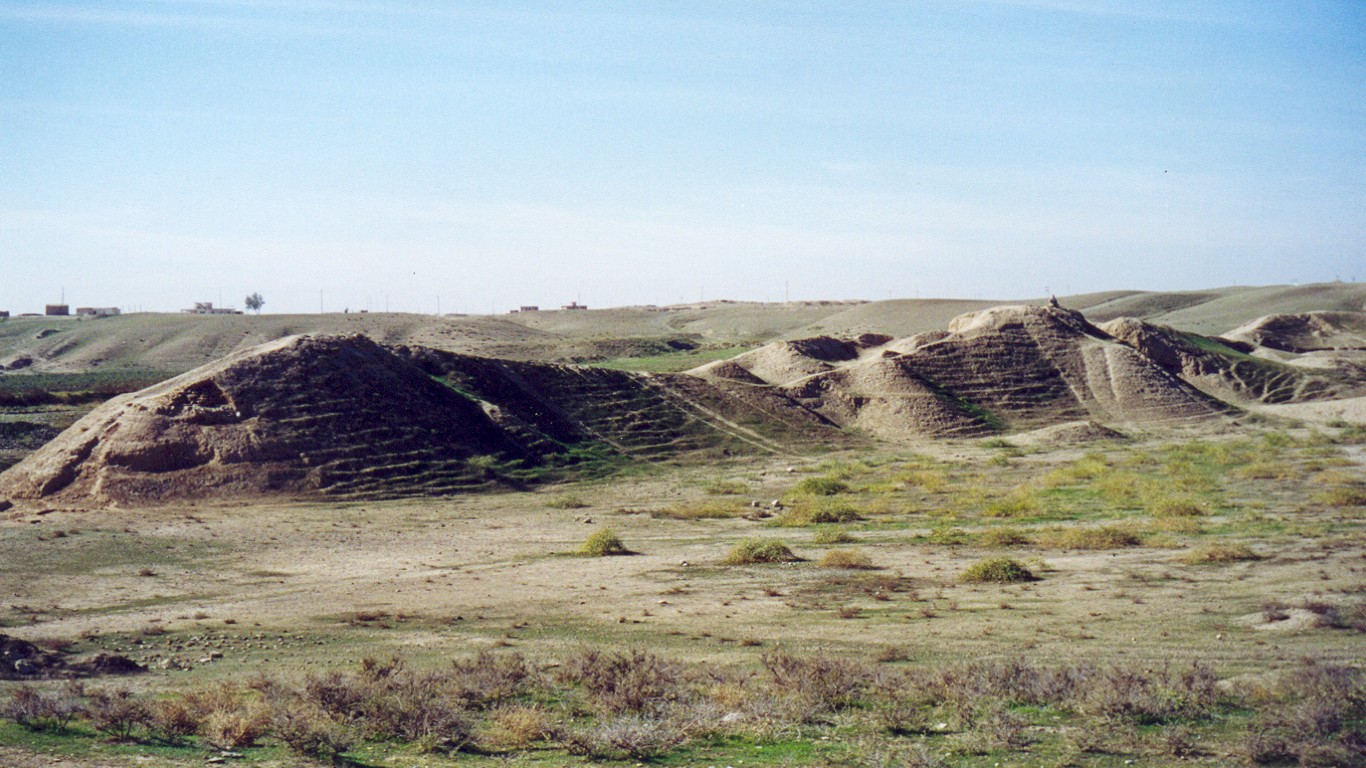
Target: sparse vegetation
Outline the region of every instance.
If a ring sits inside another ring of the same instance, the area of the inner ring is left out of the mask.
[[[722,562],[731,565],[740,565],[792,562],[800,560],[785,544],[776,539],[746,539],[735,546]]]
[[[603,528],[590,535],[579,549],[578,554],[587,557],[601,557],[631,554],[617,534],[611,528]]]
[[[858,550],[834,549],[826,552],[819,561],[818,565],[823,568],[846,569],[871,570],[877,567],[866,553]]]
[[[1209,543],[1194,548],[1182,557],[1183,561],[1192,564],[1215,564],[1259,560],[1260,556],[1247,546],[1239,543]]]
[[[960,574],[959,580],[968,583],[1015,583],[1033,581],[1036,577],[1027,567],[1015,559],[1007,557],[995,557],[982,560],[972,564]]]

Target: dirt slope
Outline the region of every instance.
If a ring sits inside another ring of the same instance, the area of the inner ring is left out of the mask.
[[[1243,403],[1253,402],[1271,404],[1350,397],[1362,393],[1366,379],[1349,368],[1313,370],[1257,355],[1258,349],[1253,343],[1228,338],[1204,336],[1130,318],[1123,318],[1100,325],[1103,330],[1132,347],[1148,359],[1206,392],[1222,399]]]

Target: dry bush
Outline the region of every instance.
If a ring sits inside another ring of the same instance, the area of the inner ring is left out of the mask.
[[[874,570],[878,568],[867,554],[858,550],[834,549],[826,552],[819,561],[818,565],[823,568],[865,570]]]
[[[722,562],[729,565],[764,564],[769,563],[795,562],[801,560],[787,546],[777,539],[745,539],[735,546]]]
[[[262,706],[249,706],[241,709],[231,710],[221,709],[210,712],[203,720],[199,732],[205,743],[218,750],[231,750],[254,746],[265,732],[268,719],[268,714]]]
[[[1031,743],[1027,732],[1028,720],[1021,715],[1012,711],[1000,702],[994,702],[983,706],[979,712],[975,713],[973,720],[973,729],[964,740],[964,746],[967,751],[978,754],[1004,750],[1018,752]]]
[[[625,555],[632,553],[625,546],[617,534],[611,528],[603,528],[589,536],[576,553],[586,557],[599,557]]]
[[[87,692],[87,702],[82,711],[85,717],[96,730],[116,741],[127,741],[131,739],[134,732],[149,721],[148,708],[127,689],[94,689]]]
[[[335,719],[319,707],[308,702],[304,695],[296,693],[273,696],[269,708],[269,731],[291,750],[305,756],[337,762],[342,754],[353,748],[360,738],[353,729]]]
[[[1238,543],[1211,543],[1199,546],[1191,550],[1181,557],[1181,561],[1190,564],[1218,564],[1247,561],[1254,561],[1262,558],[1245,545]]]
[[[503,751],[525,750],[534,743],[550,736],[552,732],[552,721],[545,709],[538,705],[509,704],[493,709],[477,731],[477,742],[482,748]]]
[[[807,711],[802,721],[807,722],[823,712],[840,710],[855,705],[864,697],[874,676],[874,668],[866,662],[818,655],[796,656],[780,651],[770,651],[761,655],[761,662],[767,673],[770,685],[777,694],[804,699]]]
[[[1090,714],[1108,719],[1128,720],[1141,726],[1202,718],[1209,715],[1218,701],[1217,678],[1206,665],[1195,663],[1175,671],[1168,667],[1150,671],[1139,671],[1115,666],[1102,671],[1099,677],[1090,684],[1084,698],[1083,709]]]
[[[1025,566],[1013,558],[1005,557],[996,557],[978,561],[970,566],[960,574],[959,580],[968,583],[1012,583],[1032,581],[1036,580],[1034,574]]]
[[[540,679],[535,670],[521,653],[496,653],[489,651],[482,651],[472,657],[452,661],[451,671],[461,699],[471,708],[484,709],[530,692],[539,684]]]
[[[65,731],[73,719],[82,712],[84,689],[79,683],[71,682],[55,692],[47,693],[25,684],[14,689],[8,701],[0,706],[0,716],[16,722],[28,730],[58,732]]]
[[[197,733],[202,726],[202,721],[183,698],[173,698],[153,701],[148,704],[147,728],[154,738],[167,744],[176,745],[182,744],[185,739]]]
[[[1132,531],[1111,526],[1097,527],[1069,527],[1055,528],[1042,532],[1037,539],[1039,544],[1052,548],[1092,550],[1116,549],[1139,545],[1141,541],[1140,537]]]
[[[686,740],[687,734],[678,724],[664,718],[632,713],[609,717],[582,728],[564,730],[558,736],[562,745],[570,754],[583,755],[595,760],[649,760],[663,755]]]
[[[588,705],[594,710],[610,714],[629,713],[660,713],[673,703],[683,700],[688,694],[681,665],[645,651],[637,649],[626,652],[604,652],[590,649],[579,653],[566,660],[560,672],[560,679],[578,684],[585,690]]]

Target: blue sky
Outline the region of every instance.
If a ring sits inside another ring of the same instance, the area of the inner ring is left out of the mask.
[[[490,2],[274,0],[8,1],[0,5],[0,310],[35,311],[64,292],[69,303],[171,311],[202,299],[240,306],[244,294],[258,290],[274,312],[353,309],[479,312],[578,299],[593,306],[717,299],[949,297],[1012,298],[1121,288],[1171,289],[1366,278],[1366,3],[1297,1],[908,0],[904,2]]]

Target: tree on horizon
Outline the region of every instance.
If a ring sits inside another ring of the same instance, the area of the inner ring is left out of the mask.
[[[254,292],[247,296],[244,301],[246,308],[253,310],[258,315],[265,302],[262,296],[258,292]]]

